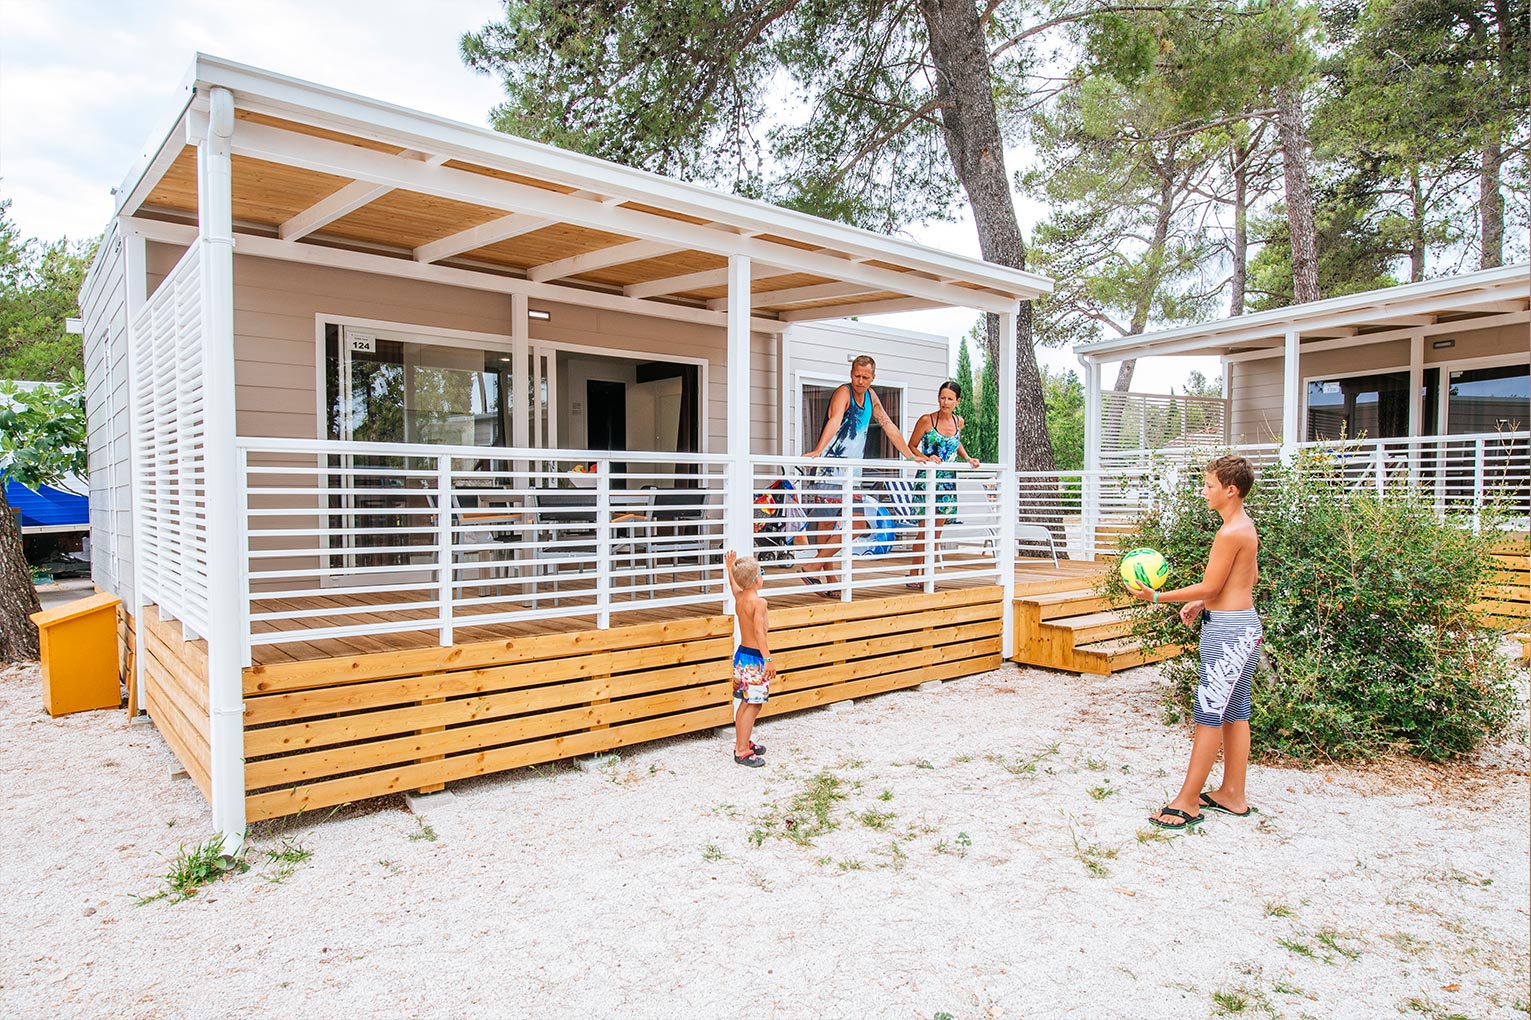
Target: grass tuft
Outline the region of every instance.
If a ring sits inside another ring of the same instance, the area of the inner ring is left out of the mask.
[[[183,844],[163,879],[164,887],[150,895],[133,897],[135,905],[142,906],[163,899],[171,903],[178,903],[196,896],[201,889],[232,874],[244,873],[250,869],[243,850],[233,855],[223,853],[224,837],[220,834],[201,844],[190,846]]]

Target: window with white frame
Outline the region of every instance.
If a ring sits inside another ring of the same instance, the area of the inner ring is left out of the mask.
[[[811,450],[818,441],[826,422],[830,403],[840,384],[823,381],[804,380],[800,385],[800,452]],[[903,416],[904,388],[900,385],[874,385],[873,389],[895,426],[901,427]],[[899,454],[882,429],[873,422],[870,426],[864,456],[875,459],[897,459]]]

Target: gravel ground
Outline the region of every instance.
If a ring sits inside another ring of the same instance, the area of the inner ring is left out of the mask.
[[[904,692],[764,722],[767,769],[735,768],[723,735],[707,734],[644,745],[588,770],[562,764],[453,785],[452,796],[412,814],[397,797],[255,828],[247,845],[250,867],[184,901],[154,900],[180,847],[206,838],[210,814],[153,728],[105,711],[51,720],[41,712],[35,666],[0,672],[0,827],[7,851],[0,858],[0,1017],[503,1017],[914,1018],[1049,1017],[1523,1018],[1530,999],[1527,720],[1470,765],[1251,770],[1252,819],[1210,818],[1199,834],[1155,840],[1144,818],[1178,786],[1189,744],[1185,729],[1159,723],[1160,675],[1150,666],[1102,682],[1011,667],[924,693]],[[283,847],[312,852],[305,861],[272,860]]]

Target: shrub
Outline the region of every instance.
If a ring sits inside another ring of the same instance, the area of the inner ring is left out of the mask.
[[[1392,750],[1439,762],[1469,753],[1508,721],[1516,703],[1510,663],[1496,652],[1497,637],[1473,608],[1495,565],[1489,551],[1501,536],[1493,512],[1483,515],[1479,534],[1464,515],[1438,516],[1430,503],[1399,488],[1384,495],[1346,483],[1340,468],[1345,452],[1310,451],[1285,464],[1262,467],[1245,506],[1260,532],[1259,577],[1254,596],[1266,634],[1251,723],[1254,748],[1264,755],[1301,759],[1365,759]],[[1174,568],[1166,587],[1179,588],[1199,581],[1220,519],[1200,499],[1201,472],[1196,469],[1160,473],[1155,507],[1121,546],[1160,549]],[[1175,699],[1188,711],[1197,681],[1196,633],[1183,627],[1174,611],[1145,604],[1133,608],[1135,635],[1146,642],[1186,644],[1189,651],[1166,665]],[[1122,583],[1113,570],[1106,585],[1120,593]]]

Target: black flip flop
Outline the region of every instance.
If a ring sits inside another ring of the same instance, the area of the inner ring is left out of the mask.
[[[1178,809],[1167,806],[1156,813],[1160,815],[1172,815],[1185,820],[1179,823],[1162,821],[1156,817],[1149,817],[1150,824],[1159,828],[1172,831],[1187,831],[1204,820],[1201,814],[1193,816]]]
[[[1235,817],[1247,817],[1257,810],[1251,806],[1240,812],[1236,812],[1218,803],[1206,793],[1201,793],[1200,798],[1200,805],[1209,810],[1226,814]]]

